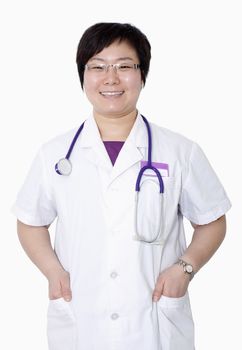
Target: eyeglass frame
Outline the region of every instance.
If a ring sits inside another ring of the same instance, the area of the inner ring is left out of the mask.
[[[135,64],[125,63],[108,64],[102,63],[97,63],[99,64],[94,64],[94,65],[102,67],[104,67],[104,71],[99,71],[101,72],[96,71],[94,72],[99,74],[102,73],[106,73],[108,72],[108,68],[111,67],[114,69],[115,68],[116,73],[125,73],[125,71],[122,72],[120,69],[120,66],[127,64],[132,66],[131,68],[135,70],[137,70],[139,69],[141,65],[139,64],[133,63]],[[90,66],[91,65],[87,64],[83,66],[86,70],[90,72]],[[127,71],[126,72],[127,74]]]

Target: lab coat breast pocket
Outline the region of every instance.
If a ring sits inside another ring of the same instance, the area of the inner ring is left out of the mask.
[[[161,297],[157,304],[158,317],[161,348],[163,350],[194,350],[194,326],[190,306],[188,294],[186,293],[183,297],[177,298],[173,298],[162,296]]]
[[[76,341],[77,343],[76,334],[77,336],[76,328],[76,324],[74,316],[70,307],[69,303],[62,298],[58,298],[60,299],[50,300],[49,303],[47,318],[47,331],[49,350],[76,350]]]

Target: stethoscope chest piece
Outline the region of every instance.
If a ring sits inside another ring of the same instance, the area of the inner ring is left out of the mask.
[[[65,158],[62,158],[56,163],[55,168],[56,172],[60,175],[62,175],[67,176],[71,174],[72,169],[72,165],[69,159]]]

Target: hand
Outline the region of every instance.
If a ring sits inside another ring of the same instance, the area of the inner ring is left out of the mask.
[[[153,294],[153,301],[158,301],[162,295],[169,297],[178,298],[184,296],[187,290],[190,281],[190,277],[188,273],[184,273],[182,267],[177,264],[175,264],[165,270],[161,273],[160,274],[157,280],[155,288]]]
[[[70,301],[72,297],[72,295],[70,287],[70,276],[68,272],[64,270],[59,270],[57,271],[52,271],[52,273],[48,276],[49,286],[49,299],[52,300],[60,298],[64,298],[65,301]]]

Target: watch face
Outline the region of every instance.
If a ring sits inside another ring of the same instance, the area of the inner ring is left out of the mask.
[[[186,264],[186,269],[187,273],[192,273],[193,271],[193,267],[192,266],[188,264],[187,266]]]

